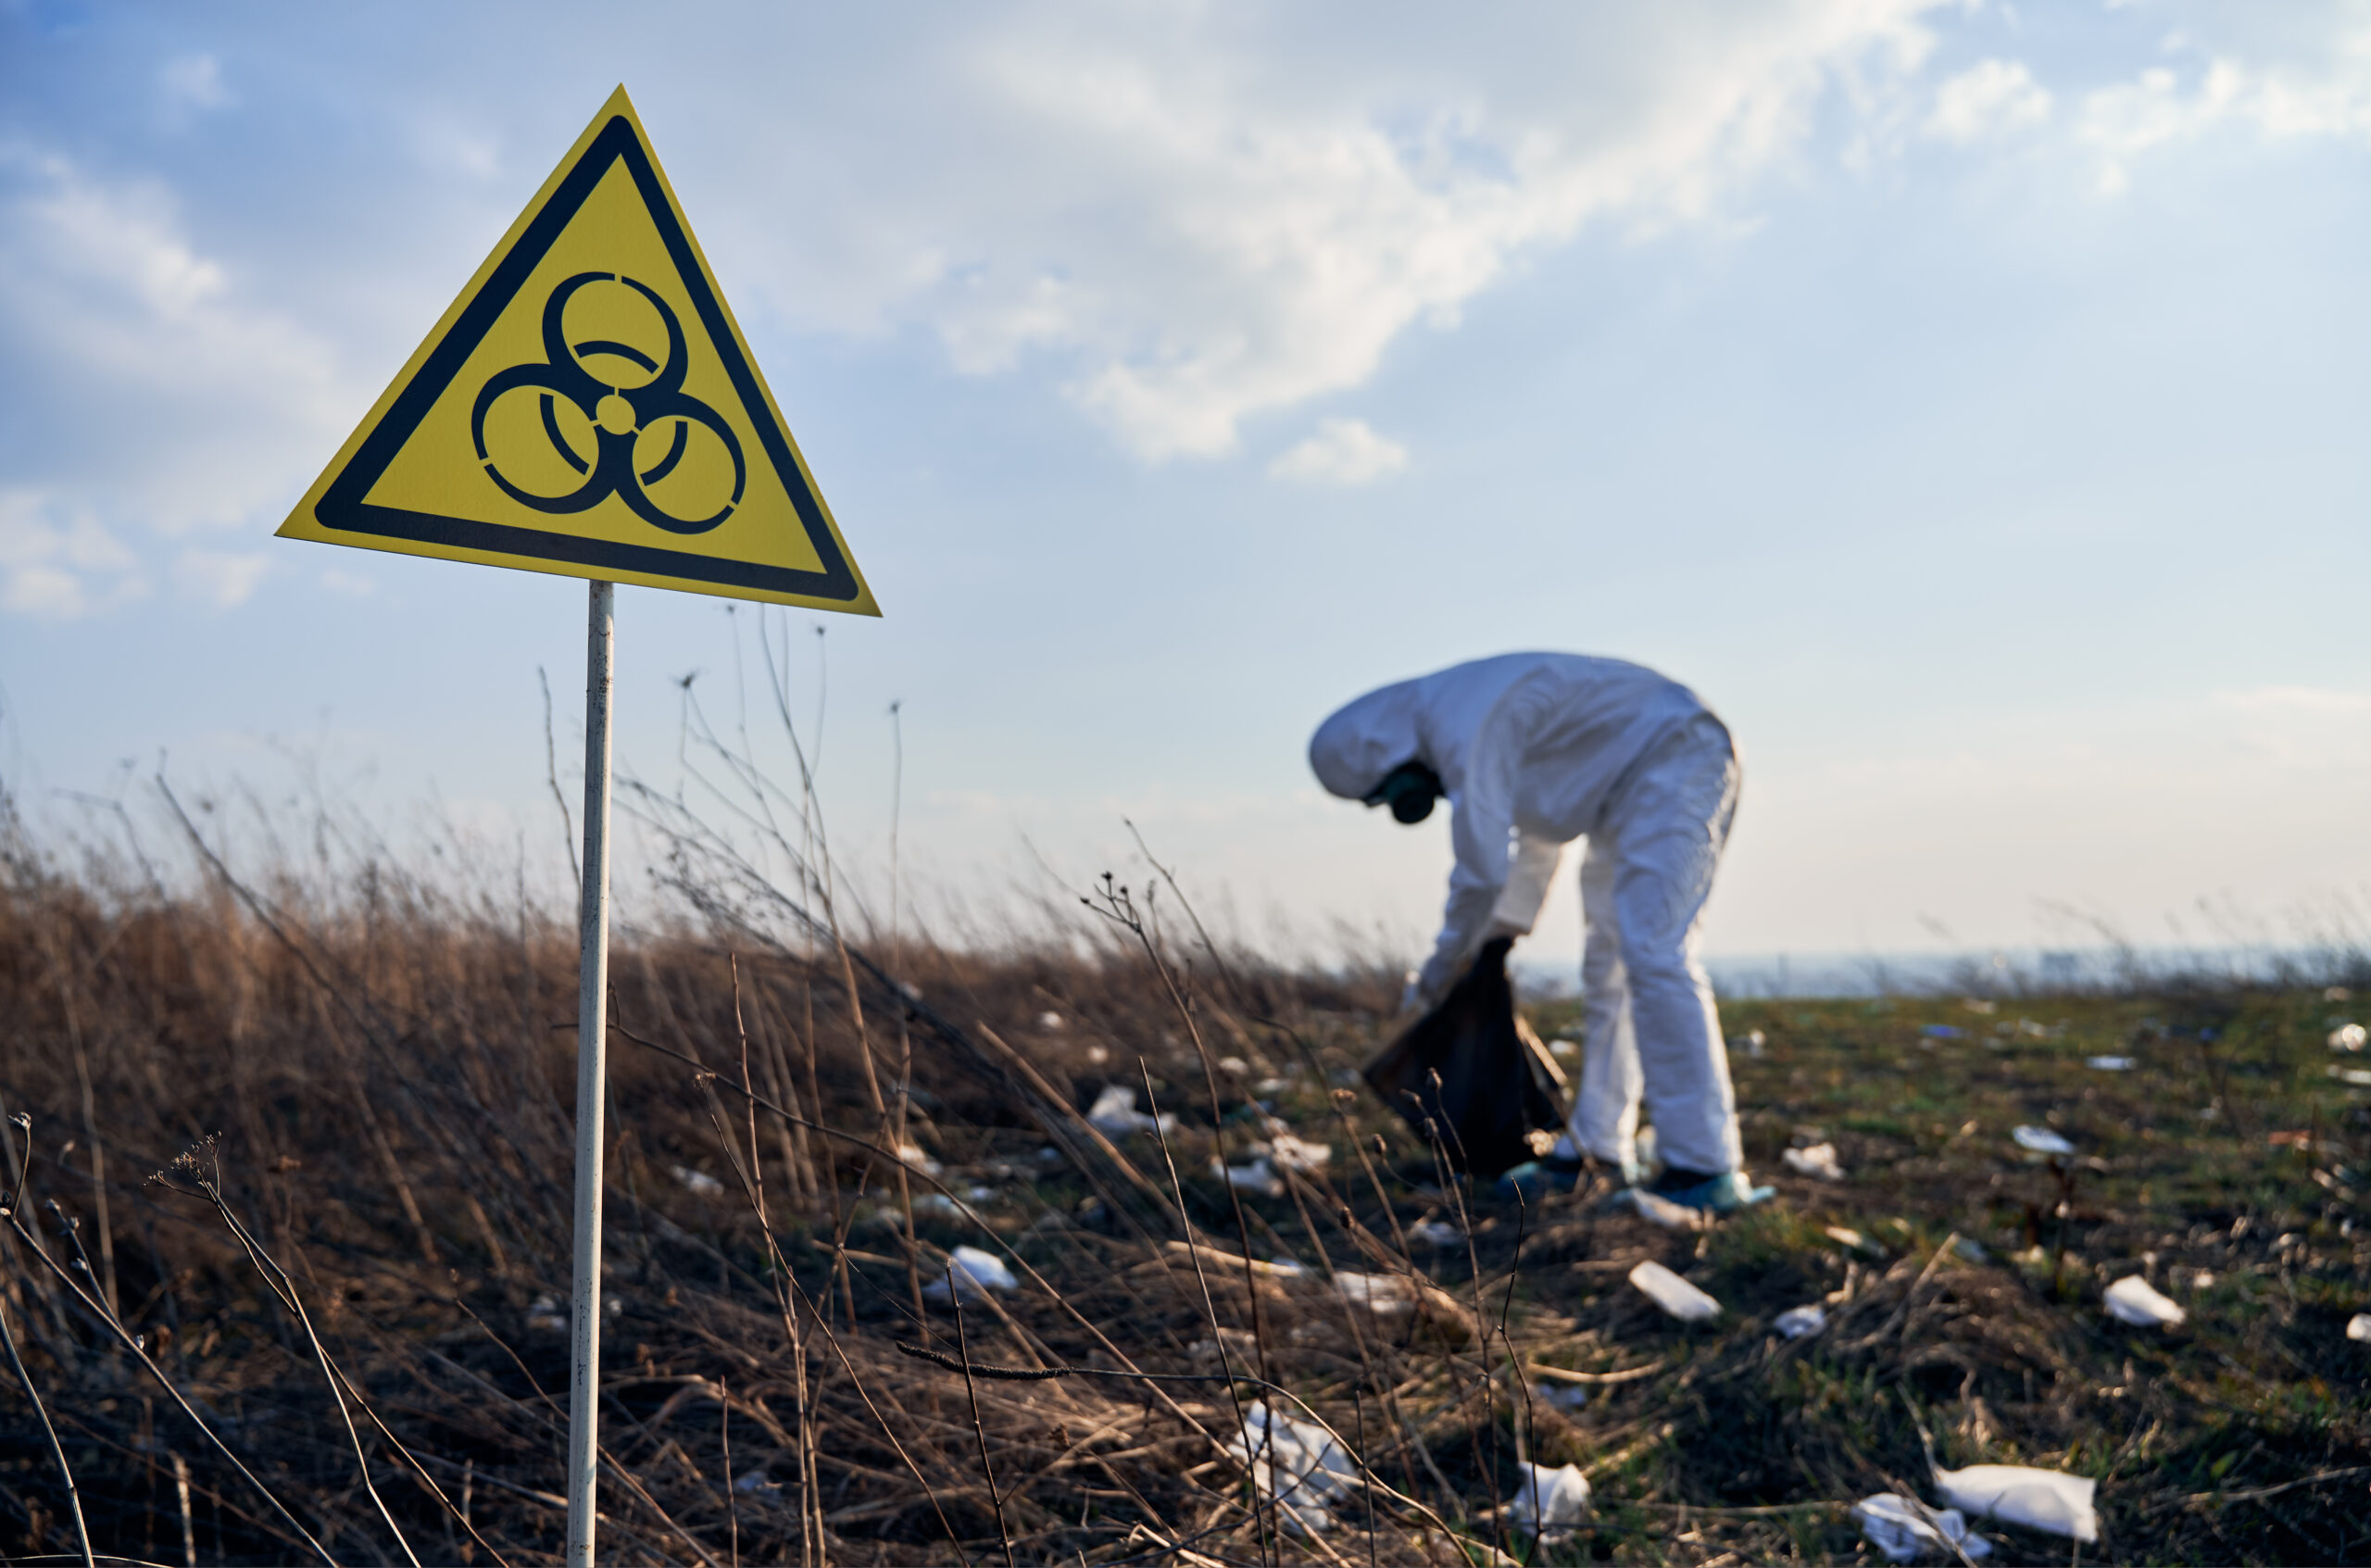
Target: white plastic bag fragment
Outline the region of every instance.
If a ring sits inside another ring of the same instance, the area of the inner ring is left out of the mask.
[[[1135,1094],[1123,1085],[1108,1085],[1100,1092],[1087,1113],[1087,1122],[1110,1137],[1121,1137],[1141,1133],[1166,1133],[1175,1128],[1175,1117],[1165,1112],[1157,1117],[1135,1110]]]
[[[2357,1313],[2347,1323],[2346,1336],[2350,1341],[2371,1342],[2371,1314]]]
[[[2123,1055],[2102,1055],[2085,1058],[2087,1067],[2097,1071],[2117,1072],[2131,1071],[2136,1065],[2136,1059]]]
[[[1822,1143],[1800,1148],[1788,1148],[1782,1154],[1782,1162],[1790,1170],[1801,1174],[1833,1182],[1845,1180],[1845,1173],[1838,1162],[1836,1149],[1831,1143]]]
[[[1524,1461],[1519,1464],[1524,1474],[1505,1512],[1506,1523],[1526,1535],[1551,1541],[1565,1535],[1584,1521],[1592,1497],[1588,1481],[1575,1463],[1552,1469]]]
[[[1224,1180],[1232,1187],[1267,1198],[1282,1198],[1286,1191],[1285,1183],[1266,1159],[1254,1160],[1247,1165],[1226,1166],[1215,1155],[1211,1161],[1211,1173]]]
[[[899,1160],[909,1166],[928,1175],[936,1176],[942,1173],[943,1165],[916,1144],[909,1142],[898,1146],[896,1152]]]
[[[1935,1483],[1950,1505],[1972,1515],[1985,1515],[2092,1544],[2099,1538],[2094,1499],[2097,1482],[2056,1472],[2023,1466],[1978,1465],[1956,1471],[1936,1469]]]
[[[1669,1314],[1683,1322],[1695,1323],[1710,1321],[1722,1312],[1720,1302],[1662,1264],[1651,1261],[1639,1262],[1628,1275],[1629,1282]]]
[[[1464,1232],[1455,1224],[1434,1219],[1411,1227],[1408,1233],[1411,1238],[1436,1248],[1449,1248],[1462,1246],[1465,1240]]]
[[[2352,1052],[2362,1052],[2371,1041],[2371,1034],[2363,1023],[2350,1022],[2330,1032],[2327,1039],[2329,1049]]]
[[[1774,1326],[1787,1338],[1792,1340],[1818,1334],[1825,1327],[1826,1315],[1819,1305],[1806,1305],[1784,1311],[1774,1321]]]
[[[1979,1560],[1990,1554],[1991,1542],[1969,1530],[1963,1514],[1957,1509],[1936,1510],[1915,1499],[1887,1492],[1863,1499],[1850,1511],[1861,1523],[1865,1537],[1892,1563],[1907,1563],[1929,1552],[1951,1561],[1961,1552],[1970,1560]]]
[[[1534,1397],[1539,1402],[1567,1412],[1576,1411],[1586,1407],[1590,1398],[1587,1387],[1577,1385],[1540,1382],[1534,1385]]]
[[[722,1182],[712,1175],[680,1165],[671,1166],[671,1174],[687,1190],[703,1197],[720,1196],[724,1190]]]
[[[1251,1474],[1255,1487],[1263,1499],[1274,1501],[1292,1521],[1311,1533],[1323,1533],[1334,1526],[1333,1507],[1349,1499],[1359,1477],[1355,1461],[1321,1426],[1272,1412],[1263,1401],[1255,1401],[1245,1409],[1241,1439],[1228,1445],[1229,1450]]]
[[[965,1299],[978,1299],[989,1289],[1009,1292],[1018,1289],[1018,1281],[1001,1258],[969,1245],[953,1248],[948,1271],[922,1288],[925,1299],[944,1303],[953,1298],[953,1290],[960,1290]]]
[[[1328,1146],[1301,1139],[1285,1132],[1277,1132],[1270,1142],[1270,1158],[1277,1168],[1307,1173],[1317,1172],[1330,1160],[1331,1149]]]
[[[2076,1152],[2073,1145],[2059,1134],[2048,1128],[2029,1125],[2020,1125],[2013,1130],[2013,1140],[2021,1148],[2032,1152],[2059,1157],[2072,1156]]]
[[[2150,1286],[2142,1276],[2133,1275],[2117,1280],[2104,1291],[2104,1302],[2110,1313],[2121,1323],[2144,1327],[2166,1327],[2182,1323],[2186,1315],[2183,1308]]]
[[[1703,1211],[1675,1202],[1641,1187],[1631,1187],[1619,1192],[1610,1200],[1609,1207],[1631,1209],[1642,1217],[1666,1229],[1691,1233],[1707,1229],[1712,1223],[1710,1215]]]
[[[1392,1314],[1407,1311],[1415,1305],[1415,1291],[1408,1281],[1399,1276],[1337,1271],[1335,1280],[1337,1290],[1347,1300],[1378,1313]]]

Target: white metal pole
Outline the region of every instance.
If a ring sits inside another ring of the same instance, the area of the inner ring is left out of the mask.
[[[614,670],[614,583],[596,580],[590,583],[585,733],[584,799],[575,1168],[571,1385],[567,1493],[569,1568],[589,1568],[594,1561],[597,1465],[597,1396],[602,1304],[602,1213],[609,861],[609,795],[611,751],[611,704]]]

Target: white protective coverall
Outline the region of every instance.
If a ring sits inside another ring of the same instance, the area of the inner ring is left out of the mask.
[[[1326,719],[1311,741],[1311,766],[1330,794],[1361,800],[1400,763],[1419,759],[1436,771],[1451,804],[1454,860],[1442,931],[1416,985],[1426,1003],[1445,993],[1494,927],[1521,934],[1532,929],[1568,842],[1587,839],[1581,878],[1587,939],[1582,967],[1587,1018],[1581,1088],[1569,1130],[1574,1144],[1599,1159],[1619,1162],[1631,1157],[1642,1099],[1666,1164],[1712,1176],[1742,1168],[1732,1083],[1713,995],[1700,956],[1700,920],[1734,815],[1741,777],[1728,732],[1690,690],[1646,668],[1612,659],[1529,652],[1477,660],[1365,694]]]

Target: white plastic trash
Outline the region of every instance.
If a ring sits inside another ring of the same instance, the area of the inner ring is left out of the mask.
[[[2166,1327],[2181,1323],[2187,1315],[2180,1306],[2150,1286],[2140,1275],[2130,1275],[2114,1282],[2104,1292],[2104,1301],[2109,1312],[2120,1322],[2142,1327]]]
[[[1505,1513],[1508,1524],[1533,1537],[1551,1537],[1566,1532],[1584,1522],[1592,1496],[1588,1481],[1575,1463],[1551,1469],[1524,1461],[1519,1465],[1524,1474]]]
[[[1566,1412],[1576,1411],[1586,1407],[1590,1397],[1585,1386],[1542,1382],[1534,1385],[1534,1397],[1539,1402]]]
[[[1845,1173],[1838,1160],[1837,1151],[1831,1143],[1822,1143],[1800,1148],[1788,1148],[1782,1154],[1782,1162],[1790,1170],[1801,1174],[1833,1182],[1844,1181]]]
[[[1427,1221],[1411,1227],[1408,1234],[1413,1239],[1435,1248],[1449,1248],[1464,1245],[1465,1234],[1456,1225],[1444,1221]]]
[[[2347,1323],[2346,1336],[2349,1340],[2360,1342],[2371,1342],[2371,1314],[2357,1313]]]
[[[1411,1310],[1415,1302],[1415,1291],[1408,1281],[1399,1276],[1337,1271],[1334,1278],[1337,1290],[1348,1301],[1379,1313],[1399,1313]]]
[[[1313,1534],[1328,1531],[1335,1523],[1331,1508],[1349,1498],[1359,1475],[1355,1461],[1321,1426],[1273,1412],[1263,1401],[1255,1401],[1244,1409],[1244,1430],[1238,1441],[1228,1444],[1229,1451],[1250,1471],[1257,1492],[1274,1501],[1295,1523]]]
[[[2352,1052],[2362,1052],[2371,1041],[2371,1034],[2363,1023],[2349,1022],[2333,1030],[2327,1037],[2329,1049]]]
[[[952,1299],[954,1290],[960,1290],[966,1299],[978,1299],[987,1289],[1009,1292],[1018,1289],[1018,1281],[1003,1260],[983,1249],[965,1245],[953,1248],[948,1270],[923,1288],[924,1298],[942,1303]]]
[[[680,1165],[671,1166],[671,1173],[680,1185],[693,1193],[705,1197],[720,1196],[724,1190],[722,1182],[712,1175]]]
[[[2056,1472],[2023,1466],[1978,1465],[1956,1471],[1936,1469],[1934,1480],[1949,1504],[1972,1515],[1985,1515],[2069,1537],[2088,1545],[2099,1537],[2094,1499],[2097,1482]]]
[[[2013,1138],[2019,1147],[2032,1152],[2051,1156],[2070,1156],[2076,1153],[2074,1146],[2054,1131],[2044,1127],[2022,1125],[2013,1129]]]
[[[1328,1146],[1298,1138],[1288,1133],[1277,1132],[1271,1141],[1270,1157],[1278,1168],[1304,1173],[1314,1173],[1330,1161],[1331,1149]]]
[[[1825,1327],[1826,1319],[1824,1311],[1819,1305],[1805,1305],[1782,1311],[1774,1321],[1774,1326],[1787,1338],[1792,1340],[1818,1334]]]
[[[1158,1117],[1135,1110],[1134,1093],[1124,1085],[1105,1085],[1087,1113],[1086,1120],[1108,1136],[1120,1137],[1140,1133],[1167,1133],[1175,1127],[1175,1118],[1166,1112]]]
[[[2102,1055],[2085,1058],[2087,1067],[2095,1070],[2112,1072],[2130,1071],[2136,1066],[2136,1059],[2123,1055]]]
[[[1851,1512],[1861,1523],[1865,1537],[1892,1563],[1906,1563],[1929,1551],[1949,1560],[1955,1557],[1953,1548],[1972,1561],[1988,1556],[1992,1543],[1968,1529],[1964,1515],[1955,1507],[1938,1511],[1916,1499],[1888,1493],[1867,1497],[1855,1505]]]
[[[1638,1263],[1628,1275],[1629,1282],[1673,1317],[1687,1323],[1707,1322],[1720,1315],[1722,1309],[1719,1301],[1661,1264],[1650,1261]]]
[[[1267,1198],[1282,1198],[1285,1194],[1285,1185],[1266,1159],[1260,1159],[1240,1166],[1224,1166],[1215,1155],[1211,1161],[1212,1174],[1221,1176],[1230,1186]]]
[[[1612,1207],[1629,1207],[1645,1219],[1666,1229],[1694,1233],[1708,1228],[1711,1219],[1704,1211],[1683,1205],[1640,1187],[1632,1187],[1617,1193],[1612,1201]]]

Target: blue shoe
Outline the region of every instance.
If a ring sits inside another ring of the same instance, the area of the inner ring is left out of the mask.
[[[1550,1157],[1520,1164],[1499,1176],[1494,1187],[1499,1198],[1511,1200],[1520,1198],[1527,1206],[1549,1198],[1572,1193],[1585,1169],[1579,1160]]]
[[[1655,1195],[1680,1206],[1712,1213],[1724,1214],[1763,1202],[1775,1195],[1775,1186],[1750,1186],[1750,1176],[1742,1172],[1725,1173],[1700,1183],[1660,1190]]]

